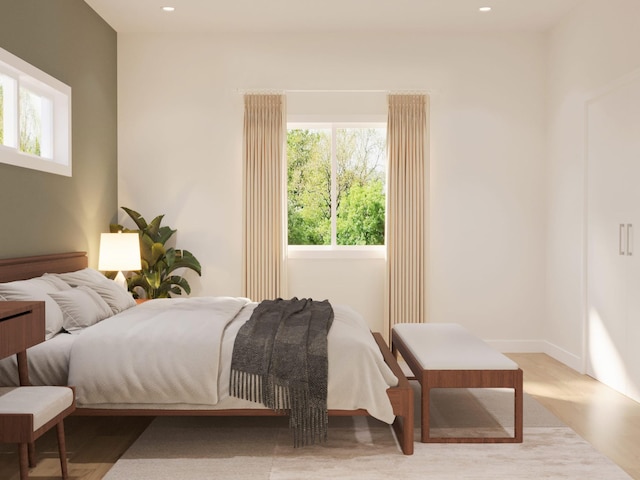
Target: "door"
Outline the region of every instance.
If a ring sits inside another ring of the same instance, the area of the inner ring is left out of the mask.
[[[640,398],[640,336],[639,314],[640,310],[640,273],[637,242],[640,225],[640,193],[640,82],[639,78],[613,89],[589,103],[587,113],[587,210],[587,293],[588,299],[587,322],[587,372],[598,380],[636,399]]]
[[[640,403],[640,79],[638,79],[629,87],[626,97],[627,101],[626,110],[628,114],[624,121],[625,142],[627,149],[624,153],[628,161],[627,169],[626,188],[629,193],[629,201],[632,206],[628,220],[632,226],[631,231],[627,232],[629,237],[627,297],[627,355],[625,359],[627,370],[627,385],[626,394]]]

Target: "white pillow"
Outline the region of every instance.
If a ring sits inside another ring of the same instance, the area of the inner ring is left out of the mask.
[[[66,331],[76,334],[86,327],[93,325],[106,318],[112,316],[112,310],[100,296],[90,288],[85,286],[79,286],[79,287],[48,294],[57,302],[63,314],[63,326]]]
[[[95,283],[105,282],[106,281],[111,281],[98,271],[91,268],[86,268],[76,271],[57,274],[55,275],[73,287],[81,285],[89,285]]]
[[[107,278],[101,273],[90,268],[86,268],[78,271],[56,275],[62,280],[72,287],[85,286],[89,287],[101,296],[105,302],[109,305],[114,315],[136,305],[135,299],[129,292],[113,281]]]
[[[60,291],[67,290],[73,287],[65,282],[55,274],[46,273],[37,279],[48,283],[57,289],[54,291]]]
[[[31,279],[4,283],[0,283],[0,300],[13,301],[45,301],[45,339],[49,339],[62,330],[63,324],[63,315],[58,305],[48,294],[60,290],[51,282],[46,280],[41,277]]]

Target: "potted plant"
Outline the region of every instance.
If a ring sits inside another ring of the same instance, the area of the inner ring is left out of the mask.
[[[128,290],[132,292],[134,298],[165,298],[174,295],[181,295],[183,290],[188,295],[191,291],[191,287],[185,278],[175,273],[177,269],[186,268],[191,270],[201,276],[201,265],[194,255],[189,251],[165,247],[166,243],[177,230],[161,225],[164,215],[157,216],[151,222],[147,222],[138,212],[125,207],[120,207],[126,212],[139,229],[130,229],[118,224],[110,224],[110,232],[138,233],[140,237],[141,263],[142,269],[134,272],[127,278]]]

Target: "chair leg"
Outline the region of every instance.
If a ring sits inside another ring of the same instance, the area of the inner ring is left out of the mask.
[[[29,465],[30,469],[35,467],[37,463],[36,454],[35,442],[30,442],[28,445],[28,453]]]
[[[66,444],[65,439],[64,424],[62,420],[56,425],[58,444],[61,469],[63,479],[68,479],[67,459]]]
[[[27,443],[19,443],[19,454],[20,476],[20,480],[28,480],[29,469],[28,458],[28,447]]]

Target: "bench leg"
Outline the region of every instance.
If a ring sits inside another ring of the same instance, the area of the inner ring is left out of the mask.
[[[67,458],[66,446],[64,428],[64,424],[62,420],[56,425],[59,454],[61,468],[62,478],[66,480],[68,479]]]
[[[37,463],[36,454],[35,442],[30,442],[28,445],[28,451],[29,467],[33,468],[35,467]]]
[[[516,372],[516,376],[514,390],[514,440],[515,443],[522,443],[523,441],[523,373],[521,369]]]
[[[20,477],[21,480],[28,480],[29,468],[29,462],[28,458],[29,456],[28,451],[28,447],[27,443],[19,443],[19,455]]]
[[[421,416],[421,442],[426,443],[430,443],[430,389],[423,380],[421,383],[421,397],[422,401]]]

